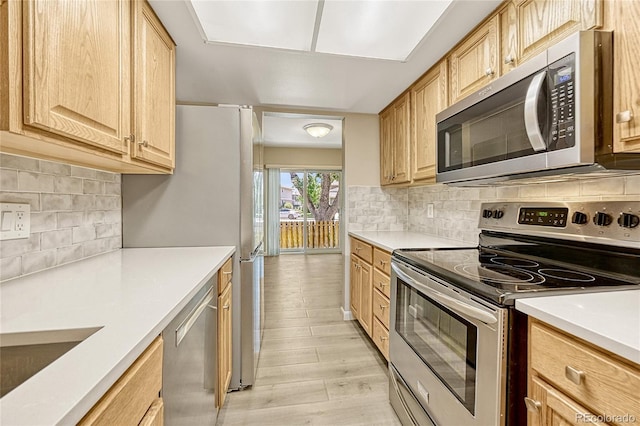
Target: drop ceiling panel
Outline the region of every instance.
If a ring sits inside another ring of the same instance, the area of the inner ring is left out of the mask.
[[[451,3],[451,0],[415,1],[343,1],[327,0],[324,5],[318,36],[316,51],[324,53],[403,61],[407,58]]]
[[[311,47],[318,3],[316,0],[295,1],[266,1],[262,0],[242,1],[214,1],[192,0],[191,5],[196,18],[200,25],[205,40],[212,42],[259,46],[295,50],[309,51]]]

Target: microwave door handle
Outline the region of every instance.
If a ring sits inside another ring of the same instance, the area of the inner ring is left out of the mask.
[[[531,145],[535,152],[540,152],[546,150],[547,146],[540,130],[537,107],[547,71],[545,70],[536,75],[532,80],[527,91],[524,104],[524,110],[525,128]]]

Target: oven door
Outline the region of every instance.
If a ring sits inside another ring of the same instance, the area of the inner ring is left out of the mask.
[[[429,416],[440,426],[477,425],[501,425],[505,423],[506,356],[504,335],[506,326],[507,310],[481,301],[452,286],[393,258],[392,267],[392,276],[390,344],[390,361]]]

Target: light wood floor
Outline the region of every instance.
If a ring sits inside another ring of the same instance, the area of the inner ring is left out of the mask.
[[[343,257],[339,254],[322,255],[285,255],[265,258],[265,330],[255,385],[250,389],[228,394],[225,406],[219,413],[217,425],[401,425],[388,402],[388,377],[386,362],[363,331],[355,321],[343,321],[341,307],[343,287]]]

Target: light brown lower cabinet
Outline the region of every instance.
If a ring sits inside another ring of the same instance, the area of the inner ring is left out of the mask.
[[[222,408],[225,401],[227,392],[231,381],[232,365],[232,323],[231,319],[232,311],[232,286],[228,285],[224,292],[219,296],[218,309],[218,361],[219,365],[218,370],[219,385],[218,400],[218,407]]]
[[[217,349],[218,369],[218,392],[216,404],[219,409],[223,407],[231,380],[232,372],[232,280],[233,258],[229,258],[221,268],[218,273],[218,334],[217,341],[218,345]]]
[[[119,426],[138,425],[145,419],[147,425],[163,425],[163,411],[162,400],[159,396],[162,386],[162,370],[163,342],[162,337],[158,337],[140,356],[83,418],[78,424],[82,426],[90,425]]]
[[[164,406],[162,398],[156,399],[147,412],[138,426],[164,426]]]
[[[372,267],[371,263],[373,256],[372,246],[370,244],[351,238],[350,275],[350,291],[351,301],[350,301],[353,317],[357,319],[367,334],[371,337],[372,333]]]
[[[350,261],[350,305],[353,317],[358,320],[362,327],[372,339],[383,355],[388,360],[388,348],[390,313],[390,269],[391,253],[356,238],[350,237],[351,252]]]
[[[530,408],[528,412],[528,425],[533,426],[540,426],[547,425],[560,426],[588,424],[604,425],[606,423],[586,421],[588,419],[593,420],[597,419],[597,416],[548,384],[536,377],[532,379],[530,396],[530,400],[526,402]]]
[[[389,331],[384,326],[378,319],[379,318],[374,318],[373,325],[373,331],[372,338],[374,342],[383,355],[387,361],[389,358]]]
[[[612,424],[616,425],[629,424],[640,425],[640,366],[539,321],[530,318],[529,331],[529,374],[528,395],[525,400],[528,411],[528,425],[535,426],[601,424]]]

